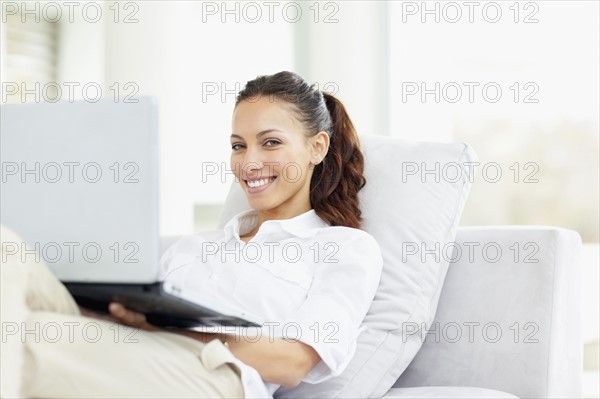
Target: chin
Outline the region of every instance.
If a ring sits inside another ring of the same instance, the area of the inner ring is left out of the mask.
[[[251,208],[257,210],[264,210],[272,208],[270,205],[265,203],[265,201],[259,201],[250,199],[252,198],[246,197],[248,203],[250,207]]]
[[[266,211],[275,208],[274,206],[271,206],[249,202],[249,207],[257,211]]]

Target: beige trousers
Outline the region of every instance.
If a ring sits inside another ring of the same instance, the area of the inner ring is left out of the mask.
[[[225,360],[231,355],[218,338],[206,344],[188,337],[168,332],[149,332],[102,320],[82,316],[73,298],[43,261],[38,263],[31,255],[22,260],[20,249],[15,255],[15,245],[20,248],[22,240],[9,229],[0,226],[1,256],[1,318],[2,334],[0,357],[0,397],[5,398],[21,397],[30,398],[127,398],[174,398],[184,397],[207,398],[244,398],[244,393],[238,367]]]

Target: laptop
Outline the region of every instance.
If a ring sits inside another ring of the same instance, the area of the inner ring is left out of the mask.
[[[159,137],[157,103],[153,97],[140,97],[136,103],[115,102],[111,97],[94,103],[83,101],[61,101],[54,103],[2,104],[1,109],[0,151],[2,168],[0,199],[0,221],[21,236],[34,251],[21,253],[22,257],[45,263],[68,289],[80,306],[107,314],[109,301],[118,301],[128,308],[145,314],[149,322],[158,326],[173,327],[219,326],[258,327],[264,323],[261,318],[216,299],[208,292],[195,292],[168,280],[159,281],[161,250],[159,236]]]

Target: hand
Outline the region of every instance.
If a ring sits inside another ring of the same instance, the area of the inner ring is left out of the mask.
[[[101,313],[96,312],[80,306],[78,306],[81,314],[82,315],[86,317],[95,318],[108,321],[114,322],[116,321],[112,316]]]
[[[174,333],[182,335],[207,343],[215,339],[220,339],[223,343],[228,346],[226,338],[221,339],[221,335],[216,333],[207,333],[175,328],[159,328],[147,322],[144,314],[132,311],[127,309],[120,303],[112,302],[109,305],[109,315],[97,313],[81,307],[79,308],[83,316],[96,318],[119,323],[149,331],[160,331]]]
[[[125,308],[122,304],[115,302],[111,302],[109,305],[109,311],[112,317],[118,322],[122,324],[149,331],[161,331],[162,329],[151,324],[147,322],[146,317],[144,314],[132,311]]]

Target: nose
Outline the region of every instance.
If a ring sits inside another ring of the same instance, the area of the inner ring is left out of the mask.
[[[243,158],[241,161],[241,176],[244,177],[251,176],[255,176],[259,174],[263,168],[265,164],[262,153],[261,153],[260,149],[256,146],[248,145],[244,154]]]
[[[246,177],[251,176],[255,176],[259,174],[262,169],[262,164],[253,160],[242,165],[242,171],[243,171],[242,175]]]

